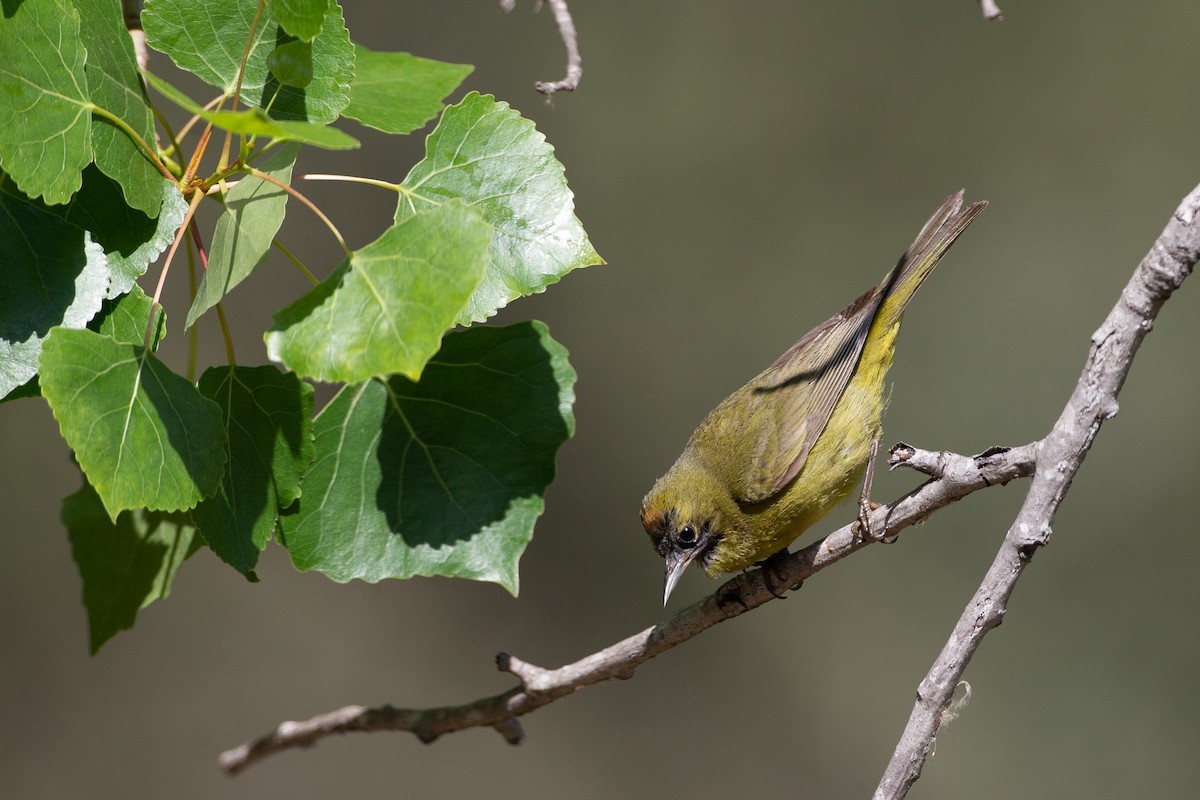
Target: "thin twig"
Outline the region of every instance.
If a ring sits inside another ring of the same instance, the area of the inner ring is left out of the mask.
[[[778,598],[781,587],[794,587],[826,567],[878,540],[859,536],[857,520],[767,568],[754,570],[730,579],[709,596],[680,611],[662,623],[568,665],[550,671],[503,653],[496,658],[500,669],[516,676],[521,684],[503,693],[458,706],[427,709],[350,706],[300,722],[285,722],[266,735],[221,754],[219,762],[227,772],[236,773],[267,756],[292,747],[309,746],[329,735],[354,731],[410,731],[426,744],[447,733],[477,727],[493,727],[514,745],[523,737],[517,718],[584,687],[604,681],[630,677],[641,664],[717,624]],[[939,509],[975,491],[1032,474],[1036,443],[1016,448],[995,448],[975,457],[921,451],[906,445],[896,445],[889,460],[889,467],[906,466],[935,476],[891,505],[879,507],[872,513],[870,529],[890,538]]]
[[[1002,11],[993,0],[978,0],[984,19],[988,20],[1001,21],[1003,17]]]
[[[566,76],[561,80],[549,82],[539,81],[535,83],[536,90],[550,98],[558,91],[574,91],[578,86],[582,77],[582,64],[578,46],[578,35],[566,0],[536,0],[535,11],[540,11],[544,1],[549,3],[562,40],[567,52]],[[500,0],[501,9],[507,13],[515,8],[515,0]]]
[[[915,706],[875,794],[876,800],[903,797],[920,775],[960,679],[987,632],[1001,623],[1016,583],[1037,550],[1048,543],[1056,513],[1103,422],[1113,417],[1118,411],[1117,397],[1144,336],[1149,332],[1162,305],[1192,271],[1200,256],[1200,185],[1185,198],[1131,278],[1108,317],[1092,337],[1090,350],[1082,374],[1058,421],[1038,446],[1036,471],[1023,504],[989,570],[958,621],[942,651],[919,686]]]

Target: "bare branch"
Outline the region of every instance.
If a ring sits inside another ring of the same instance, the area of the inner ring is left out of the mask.
[[[594,683],[631,677],[638,666],[715,625],[764,604],[828,566],[874,542],[859,535],[856,521],[795,553],[727,581],[713,593],[655,626],[559,669],[545,669],[504,653],[497,657],[498,668],[515,676],[521,684],[505,692],[463,705],[420,710],[385,707],[350,706],[300,722],[285,722],[264,736],[223,753],[218,761],[227,772],[236,773],[268,755],[290,748],[310,746],[328,735],[356,731],[409,731],[428,744],[446,733],[477,727],[494,727],[513,745],[523,737],[516,718]],[[974,458],[946,452],[927,452],[901,444],[892,449],[889,467],[905,466],[932,475],[932,479],[890,505],[873,510],[869,529],[894,538],[901,530],[924,520],[933,512],[977,490],[1033,474],[1036,443],[1016,448],[993,448]]]
[[[1036,471],[1023,504],[989,570],[956,625],[942,651],[919,686],[913,711],[874,796],[878,800],[903,797],[920,775],[955,688],[986,633],[1001,623],[1014,586],[1036,551],[1048,543],[1055,514],[1103,422],[1113,417],[1118,411],[1117,397],[1144,336],[1149,332],[1162,305],[1192,271],[1200,256],[1200,185],[1185,198],[1134,273],[1108,317],[1092,337],[1090,350],[1079,380],[1058,421],[1038,446]]]
[[[139,67],[144,70],[148,68],[149,62],[149,52],[144,31],[142,30],[140,17],[142,4],[141,0],[121,0],[121,4],[124,23],[133,43],[135,53],[135,57]]]
[[[559,90],[573,91],[577,88],[582,77],[582,64],[578,46],[577,32],[567,4],[565,0],[535,0],[535,12],[540,10],[544,2],[548,2],[567,52],[567,63],[566,74],[563,79],[551,82],[539,81],[535,83],[536,90],[550,98]],[[515,0],[500,0],[501,9],[506,12],[511,12],[515,7]]]
[[[978,0],[983,17],[987,20],[1001,21],[1003,17],[1001,9],[997,6],[994,0]]]

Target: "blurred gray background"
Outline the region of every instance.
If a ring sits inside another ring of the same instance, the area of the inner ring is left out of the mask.
[[[1195,50],[1200,4],[1077,0],[1001,3],[1007,19],[985,24],[972,0],[765,0],[749,3],[573,2],[586,68],[581,91],[544,102],[532,82],[562,76],[564,55],[548,10],[535,17],[527,0],[506,17],[489,1],[350,2],[347,25],[362,44],[477,65],[464,88],[496,93],[538,124],[565,163],[580,217],[608,264],[572,274],[542,295],[515,303],[495,320],[546,319],[578,369],[577,436],[560,451],[559,475],[522,566],[519,600],[495,585],[437,580],[337,585],[317,574],[297,574],[273,544],[253,586],[205,552],[184,566],[172,597],[143,611],[136,625],[89,658],[80,587],[58,506],[79,484],[45,403],[27,400],[0,409],[0,710],[0,794],[6,797],[269,797],[560,798],[774,796],[861,798],[872,790],[910,711],[914,690],[991,559],[1025,491],[1020,482],[966,499],[888,547],[873,547],[811,581],[794,596],[719,627],[643,667],[632,681],[596,686],[524,718],[528,741],[514,749],[489,730],[453,734],[427,748],[407,734],[350,735],[274,757],[232,780],[215,767],[217,753],[277,724],[351,703],[427,706],[468,701],[513,685],[491,662],[499,649],[550,667],[571,661],[660,620],[661,567],[636,519],[642,493],[673,460],[703,413],[807,331],[882,277],[941,198],[961,186],[992,203],[911,305],[898,351],[884,439],[969,453],[1040,438],[1059,413],[1081,369],[1089,338],[1181,198],[1200,180]],[[1189,284],[1168,304],[1056,521],[1054,538],[1020,583],[1004,625],[989,637],[967,672],[975,697],[942,735],[912,798],[1186,797],[1200,779],[1200,640],[1196,559],[1200,294]],[[307,287],[283,260],[270,262],[228,300],[241,362],[262,364],[269,313]],[[422,135],[391,139],[346,123],[365,148],[347,155],[306,154],[297,169],[401,178],[422,153]],[[307,183],[356,248],[370,242],[390,219],[395,196],[369,187]],[[283,238],[325,275],[338,250],[303,208],[292,205]],[[184,364],[185,272],[173,273],[167,361]],[[878,475],[875,498],[889,501],[918,483],[918,475]],[[215,323],[202,322],[202,365],[224,362]],[[684,579],[673,608],[714,589],[698,572]],[[850,520],[846,506],[819,528]]]

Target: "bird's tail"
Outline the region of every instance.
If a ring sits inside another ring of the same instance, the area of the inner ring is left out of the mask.
[[[914,241],[887,277],[881,287],[884,298],[875,317],[874,325],[886,329],[898,324],[905,308],[919,287],[957,238],[987,205],[986,201],[976,202],[962,210],[964,191],[960,190],[944,200],[925,225]]]

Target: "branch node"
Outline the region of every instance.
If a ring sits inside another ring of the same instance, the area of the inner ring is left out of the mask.
[[[916,449],[910,445],[903,442],[898,442],[889,449],[888,466],[889,470],[894,470],[899,467],[906,465],[909,460],[916,454]]]
[[[525,737],[523,729],[518,719],[511,717],[493,725],[494,729],[498,731],[508,744],[515,746],[521,744]]]
[[[527,662],[509,654],[501,652],[496,658],[497,664],[500,669],[516,676],[520,681],[525,691],[532,693],[543,691],[549,688],[551,671]]]
[[[982,14],[985,20],[992,21],[1003,21],[1003,16],[1002,11],[997,5],[994,0],[978,0]]]

